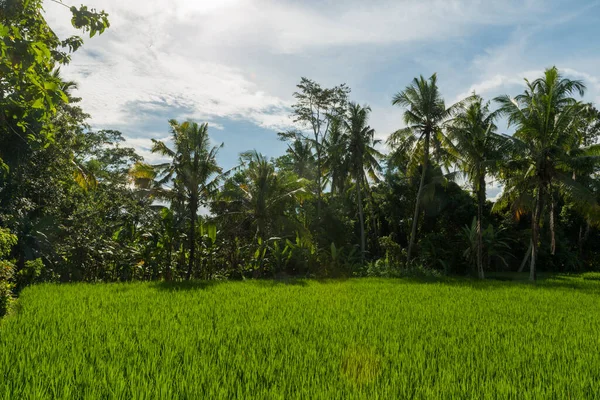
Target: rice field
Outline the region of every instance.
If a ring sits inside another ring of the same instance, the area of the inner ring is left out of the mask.
[[[209,399],[248,398],[271,399],[327,399],[366,398],[371,399],[438,398],[491,399],[600,398],[600,281],[590,276],[557,277],[534,284],[520,282],[449,280],[431,282],[383,279],[354,279],[342,281],[258,281],[211,283],[147,283],[40,285],[26,289],[21,295],[17,309],[0,323],[0,399],[80,398],[85,399]]]

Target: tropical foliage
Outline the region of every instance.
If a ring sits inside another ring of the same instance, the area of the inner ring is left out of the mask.
[[[238,166],[225,172],[218,161],[221,145],[213,146],[208,123],[170,120],[170,141],[153,141],[152,151],[164,161],[156,164],[145,162],[135,149],[124,146],[124,135],[119,131],[91,129],[74,93],[76,83],[63,80],[59,69],[83,43],[78,36],[59,41],[44,19],[40,1],[4,0],[0,16],[0,163],[0,307],[3,313],[10,298],[28,284],[46,281],[93,281],[211,279],[296,276],[315,277],[381,275],[402,276],[413,272],[432,276],[456,274],[483,277],[489,272],[519,271],[529,264],[530,278],[535,280],[537,271],[580,271],[598,269],[599,220],[600,112],[579,100],[585,89],[583,82],[564,77],[554,66],[526,85],[523,94],[500,96],[490,102],[475,94],[448,106],[438,86],[437,75],[416,78],[390,99],[399,108],[396,132],[374,132],[370,107],[351,100],[349,87],[343,84],[329,88],[303,77],[292,96],[290,129],[277,135],[289,145],[285,154],[269,160],[257,148],[241,154]],[[71,8],[73,25],[92,37],[109,27],[106,13],[81,7]],[[491,179],[501,184],[503,191],[494,202],[485,195]]]

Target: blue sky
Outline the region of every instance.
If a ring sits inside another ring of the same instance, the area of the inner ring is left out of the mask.
[[[75,54],[71,65],[63,71],[65,76],[78,82],[84,109],[92,115],[92,127],[119,129],[149,162],[159,161],[149,150],[150,139],[169,139],[167,119],[190,119],[209,123],[211,135],[215,143],[225,142],[219,161],[227,168],[234,165],[240,152],[254,148],[270,157],[284,153],[285,144],[277,140],[276,132],[291,127],[290,108],[296,84],[303,75],[328,86],[346,82],[352,89],[351,100],[372,106],[371,124],[381,139],[402,126],[402,110],[391,106],[391,98],[420,74],[428,76],[437,71],[439,86],[448,104],[474,91],[490,99],[499,94],[518,94],[522,89],[523,77],[535,78],[547,67],[555,65],[571,78],[583,79],[588,88],[585,100],[600,103],[600,1],[506,0],[502,1],[404,0],[340,1],[254,0],[84,0],[85,5],[108,11],[112,26],[104,35],[86,40],[84,48]],[[46,0],[47,19],[60,37],[73,33],[67,9]],[[493,197],[498,191],[492,188],[488,195]]]

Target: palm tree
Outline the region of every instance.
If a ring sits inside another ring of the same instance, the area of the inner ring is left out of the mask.
[[[366,239],[364,221],[364,214],[361,194],[363,185],[368,190],[368,177],[377,181],[377,172],[382,171],[378,161],[383,156],[373,147],[381,142],[374,139],[374,129],[367,125],[369,114],[371,110],[369,106],[361,106],[355,103],[349,103],[346,119],[343,121],[347,145],[347,153],[349,170],[355,182],[356,193],[361,236],[361,255],[364,263],[366,248]]]
[[[284,171],[277,171],[274,165],[262,155],[255,150],[241,154],[241,162],[247,166],[242,172],[243,176],[242,181],[226,187],[222,194],[223,198],[237,205],[236,212],[243,216],[243,222],[248,222],[255,227],[255,237],[265,241],[270,233],[280,234],[279,228],[290,227],[292,231],[302,229],[301,225],[290,214],[290,210],[294,210],[298,201],[307,196],[308,193],[305,188],[307,180],[299,177],[295,174]]]
[[[441,145],[441,126],[461,104],[459,103],[447,109],[437,86],[437,77],[434,73],[427,81],[422,75],[418,78],[414,78],[412,84],[406,87],[403,91],[398,93],[393,97],[392,104],[405,108],[403,119],[407,127],[399,130],[391,135],[389,143],[398,143],[397,137],[405,136],[409,133],[418,137],[417,142],[422,145],[421,178],[417,194],[407,257],[407,262],[410,262],[416,238],[420,207],[430,155],[430,147],[433,143],[436,152],[436,157],[440,159]]]
[[[587,189],[573,179],[573,173],[584,157],[590,157],[584,151],[577,154],[569,154],[569,150],[575,147],[579,139],[577,131],[581,123],[584,110],[583,105],[572,97],[576,93],[583,97],[585,86],[581,81],[563,78],[555,66],[546,70],[543,76],[531,82],[526,79],[526,91],[512,99],[507,95],[498,97],[494,100],[500,105],[499,112],[508,117],[508,125],[517,127],[515,134],[510,138],[513,154],[508,165],[515,173],[509,170],[506,184],[508,193],[512,192],[515,199],[531,198],[529,202],[522,200],[523,204],[531,203],[532,213],[530,280],[536,280],[536,264],[539,246],[541,217],[550,198],[557,188],[563,192],[574,193],[581,200],[595,201]],[[551,214],[555,213],[550,200]],[[553,214],[549,218],[553,226]]]
[[[579,132],[579,139],[575,148],[569,151],[573,155],[597,155],[598,149],[597,139],[600,135],[600,112],[595,108],[593,104],[589,103],[584,106],[582,122]],[[600,188],[598,180],[594,178],[595,173],[597,170],[597,163],[595,163],[593,158],[582,158],[585,162],[577,166],[573,176],[576,180],[587,187],[592,192],[596,194],[600,192]],[[591,208],[584,204],[578,203],[576,198],[567,199],[580,208],[580,212],[584,218],[585,227],[580,225],[578,240],[579,256],[583,257],[583,245],[589,236],[592,222],[597,222],[600,218],[598,214],[600,210]]]
[[[190,251],[186,279],[190,280],[196,260],[196,226],[200,204],[206,204],[215,192],[223,171],[218,165],[216,158],[219,150],[223,145],[211,147],[208,132],[208,123],[200,124],[190,121],[180,123],[175,120],[170,120],[173,145],[173,151],[162,141],[153,140],[152,152],[171,158],[170,162],[155,166],[160,178],[157,182],[161,185],[167,185],[172,182],[170,193],[172,207],[186,209],[190,224],[188,235]]]
[[[146,197],[153,198],[169,198],[169,192],[164,190],[162,186],[158,184],[156,180],[157,176],[157,171],[153,165],[140,161],[132,165],[129,170],[128,173],[130,183],[135,187],[135,191],[138,196],[142,198]]]
[[[470,180],[474,194],[477,200],[477,218],[476,222],[477,244],[477,252],[476,256],[478,273],[479,278],[484,279],[483,255],[482,215],[486,197],[486,175],[491,167],[499,158],[498,151],[504,139],[496,133],[496,126],[494,122],[496,115],[489,112],[489,103],[484,103],[480,96],[474,96],[472,101],[454,118],[450,120],[447,129],[447,147],[454,157],[458,166],[465,176]]]
[[[314,171],[315,167],[315,158],[312,151],[312,144],[309,140],[305,140],[298,138],[291,143],[286,151],[290,156],[292,160],[294,172],[300,177],[306,179],[312,179],[315,175]]]
[[[347,149],[348,145],[347,140],[347,136],[344,131],[343,117],[332,118],[324,143],[325,157],[324,166],[326,170],[326,177],[330,184],[332,195],[344,193],[348,179],[348,164]]]

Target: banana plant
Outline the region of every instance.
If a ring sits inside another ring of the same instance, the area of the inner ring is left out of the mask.
[[[279,238],[273,238],[275,239],[270,247],[271,261],[271,265],[274,270],[273,272],[277,272],[284,271],[288,267],[290,260],[292,256],[292,251],[290,247],[284,242]]]

